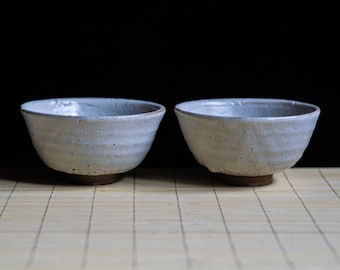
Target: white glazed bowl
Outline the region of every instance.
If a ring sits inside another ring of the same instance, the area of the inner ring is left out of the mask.
[[[144,160],[151,147],[166,109],[163,105],[149,101],[119,98],[103,98],[81,97],[79,98],[55,98],[29,101],[22,104],[20,109],[23,116],[34,147],[42,161],[49,167],[57,171],[77,176],[87,176],[87,178],[79,178],[81,183],[98,184],[108,183],[116,181],[114,176],[134,169]]]
[[[262,176],[269,176],[295,165],[302,156],[310,141],[320,114],[320,108],[315,105],[291,100],[264,98],[217,98],[186,101],[176,105],[174,110],[178,120],[184,138],[190,150],[197,161],[212,172],[235,176],[255,177]]]

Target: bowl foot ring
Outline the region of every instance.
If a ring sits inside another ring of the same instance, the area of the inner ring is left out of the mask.
[[[111,184],[120,180],[123,174],[110,174],[106,175],[100,175],[96,176],[86,175],[69,175],[69,181],[76,184],[83,185],[102,185]]]
[[[236,186],[259,186],[268,185],[272,183],[273,181],[273,175],[261,176],[247,177],[249,176],[236,176],[221,174],[219,174],[220,179],[225,183],[229,185]]]

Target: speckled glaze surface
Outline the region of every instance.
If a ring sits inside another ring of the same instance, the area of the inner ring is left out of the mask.
[[[272,175],[285,169],[292,167],[299,161],[309,144],[320,114],[320,108],[315,105],[292,100],[257,98],[222,98],[218,99],[207,99],[186,101],[176,105],[174,110],[176,115],[183,135],[188,147],[198,162],[212,172],[235,176],[255,177]]]
[[[139,165],[149,152],[166,109],[163,105],[148,101],[119,98],[87,98],[59,98],[29,101],[21,104],[21,112],[24,118],[34,147],[42,160],[47,166],[57,171],[82,176],[100,176],[124,173],[133,169]]]

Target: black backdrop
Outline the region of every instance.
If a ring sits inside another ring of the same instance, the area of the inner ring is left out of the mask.
[[[215,97],[270,97],[292,99],[313,103],[321,107],[321,115],[309,146],[297,166],[340,166],[340,139],[339,88],[340,84],[338,39],[340,22],[336,8],[296,1],[292,6],[262,6],[254,1],[244,2],[239,6],[228,4],[221,5],[216,1],[197,1],[176,3],[171,1],[140,2],[136,4],[129,2],[113,6],[51,6],[41,5],[33,6],[11,6],[6,9],[2,27],[2,55],[1,120],[0,145],[1,149],[0,161],[2,166],[43,166],[32,146],[19,109],[21,103],[29,100],[52,97],[92,96],[136,98],[155,101],[164,104],[168,109],[151,150],[141,166],[150,167],[175,167],[198,166],[185,144],[173,111],[175,104],[184,100]]]

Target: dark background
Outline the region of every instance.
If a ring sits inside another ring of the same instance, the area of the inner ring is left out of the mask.
[[[292,99],[316,104],[322,109],[319,121],[308,148],[296,166],[340,166],[340,131],[339,94],[340,84],[338,39],[340,22],[337,8],[320,3],[296,2],[290,6],[281,2],[279,7],[268,3],[261,5],[254,1],[222,5],[215,1],[190,1],[186,2],[160,1],[149,2],[141,1],[136,3],[126,2],[109,6],[100,5],[58,6],[40,4],[23,6],[18,4],[4,9],[2,29],[2,50],[1,125],[0,139],[1,145],[0,161],[2,166],[43,166],[32,146],[22,117],[19,111],[21,103],[29,100],[53,97],[97,96],[106,97],[123,97],[150,100],[164,104],[168,110],[162,122],[151,150],[141,166],[148,167],[175,167],[198,166],[184,142],[173,109],[176,103],[191,99],[219,97],[266,97]]]

